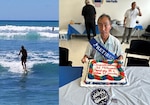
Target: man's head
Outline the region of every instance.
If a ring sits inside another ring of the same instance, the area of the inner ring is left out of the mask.
[[[131,7],[133,11],[136,7],[136,2],[132,2]]]
[[[89,0],[85,0],[85,3],[86,5],[90,3]]]
[[[111,20],[110,16],[106,14],[102,14],[98,19],[97,23],[98,25],[99,30],[101,34],[101,37],[104,38],[108,38],[109,34],[110,34],[111,26]]]
[[[24,46],[22,44],[21,48],[24,49]]]

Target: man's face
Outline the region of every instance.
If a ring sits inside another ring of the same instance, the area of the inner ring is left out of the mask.
[[[111,26],[109,19],[105,16],[103,17],[100,19],[99,19],[98,23],[98,27],[102,37],[108,37],[110,32]]]
[[[136,3],[134,3],[131,5],[132,9],[135,9],[136,7]]]

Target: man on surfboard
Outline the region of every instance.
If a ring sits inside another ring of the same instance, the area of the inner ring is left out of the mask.
[[[26,64],[27,56],[27,52],[25,48],[23,47],[25,46],[21,46],[21,51],[20,49],[19,55],[22,54],[21,60],[22,64],[24,70],[27,71],[26,68]]]

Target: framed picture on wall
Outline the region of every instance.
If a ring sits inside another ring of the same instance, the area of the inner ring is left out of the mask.
[[[103,1],[101,0],[94,0],[94,2],[98,2],[101,3]]]
[[[100,7],[100,6],[103,1],[104,0],[94,0],[94,3],[96,7]]]
[[[114,2],[112,3],[117,2],[119,1],[116,0],[106,0],[106,2]]]

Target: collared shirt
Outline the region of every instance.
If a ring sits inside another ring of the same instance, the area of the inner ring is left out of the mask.
[[[108,40],[104,43],[101,37],[101,35],[98,35],[94,37],[97,42],[99,43],[109,51],[118,57],[121,55],[123,55],[121,51],[121,45],[119,40],[115,37],[110,34]],[[92,58],[96,60],[104,60],[107,59],[102,56],[104,55],[102,55],[92,47],[93,46],[89,43],[86,49],[85,55],[89,57],[90,58]]]
[[[137,9],[131,10],[133,9],[128,9],[125,14],[126,19],[126,23],[125,26],[129,28],[134,28],[136,25],[136,19],[139,14],[139,11]]]

